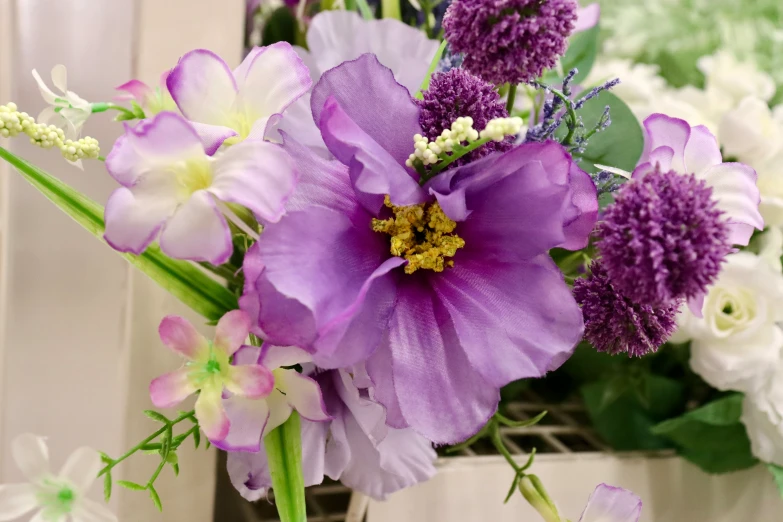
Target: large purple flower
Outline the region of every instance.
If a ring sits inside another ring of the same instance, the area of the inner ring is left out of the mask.
[[[314,117],[335,160],[322,159],[286,135],[284,146],[298,162],[301,183],[287,206],[288,214],[279,223],[270,225],[245,259],[246,290],[241,306],[258,319],[258,333],[274,344],[299,345],[312,353],[317,366],[342,369],[365,359],[378,401],[386,407],[388,425],[399,428],[409,426],[436,443],[455,443],[475,433],[495,413],[500,387],[516,379],[540,376],[564,363],[584,330],[580,311],[547,251],[554,247],[582,248],[596,220],[596,190],[588,175],[576,167],[569,156],[557,143],[527,144],[444,173],[422,187],[404,164],[412,149],[412,136],[420,132],[419,110],[407,91],[373,55],[365,55],[325,73],[311,94]]]
[[[345,370],[333,370],[314,376],[322,391],[326,407],[332,418],[329,422],[316,422],[302,419],[302,444],[305,486],[321,484],[325,475],[342,482],[348,486],[382,501],[389,494],[427,480],[435,474],[434,462],[436,455],[428,441],[410,429],[392,429],[385,425],[385,413],[383,407],[365,396],[368,390],[359,388]],[[264,496],[271,484],[266,453],[263,447],[257,452],[232,452],[228,454],[228,471],[233,484],[244,498],[254,501]]]

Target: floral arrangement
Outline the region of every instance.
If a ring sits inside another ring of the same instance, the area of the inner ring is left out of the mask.
[[[37,147],[58,149],[68,162],[101,161],[118,185],[104,207],[2,147],[0,156],[63,211],[214,326],[210,335],[178,315],[161,318],[160,342],[183,358],[183,366],[150,382],[151,417],[161,427],[118,458],[79,449],[57,477],[47,471],[44,440],[28,434],[15,441],[14,454],[30,484],[0,486],[0,520],[11,520],[39,507],[42,520],[114,520],[113,515],[83,497],[91,481],[101,476],[107,501],[115,484],[111,474],[127,459],[145,451],[160,455],[160,465],[146,482],[116,481],[119,486],[145,492],[162,509],[155,483],[162,472],[180,473],[176,451],[186,442],[227,451],[229,476],[242,497],[257,501],[271,490],[282,522],[306,521],[304,488],[330,477],[377,500],[434,476],[435,446],[461,447],[486,436],[515,470],[508,498],[519,492],[547,522],[566,521],[533,469],[534,452],[523,466],[512,459],[497,430],[515,423],[502,414],[501,389],[548,385],[564,376],[581,384],[596,425],[630,395],[647,405],[672,378],[648,370],[659,365],[694,378],[691,412],[675,406],[640,431],[673,440],[691,460],[706,462],[724,448],[687,446],[697,424],[732,444],[739,432],[764,462],[782,464],[783,409],[773,400],[781,345],[776,308],[782,239],[774,227],[758,236],[778,197],[756,182],[758,141],[731,126],[736,142],[696,120],[653,111],[636,97],[669,88],[650,79],[639,92],[624,88],[624,72],[635,78],[637,66],[596,62],[600,36],[597,5],[580,8],[574,0],[453,0],[446,9],[434,2],[356,1],[249,6],[253,47],[235,70],[208,49],[188,52],[152,87],[134,79],[119,87],[122,99],[91,104],[68,90],[64,67],[51,71],[56,94],[33,72],[49,108],[35,119],[10,102],[0,107],[0,137],[27,136]],[[636,522],[642,503],[631,491],[600,485],[589,500],[581,522]],[[104,158],[99,142],[81,133],[90,116],[115,111],[125,130]],[[682,361],[684,350],[665,343],[690,339],[691,365]],[[578,379],[579,372],[610,377],[593,384]],[[169,412],[193,394],[193,410]],[[758,117],[773,117],[756,103]],[[623,423],[623,411],[609,416]]]

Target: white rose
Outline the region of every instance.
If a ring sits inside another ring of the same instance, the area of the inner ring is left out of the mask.
[[[759,393],[746,395],[743,404],[743,411],[741,420],[746,427],[751,444],[751,448],[753,455],[762,461],[783,466],[783,373],[779,370],[773,380]]]
[[[753,63],[749,61],[739,61],[734,55],[727,51],[719,51],[715,55],[703,57],[698,61],[698,67],[706,76],[706,90],[720,93],[720,97],[726,100],[729,107],[734,107],[743,99],[748,96],[758,97],[765,101],[769,101],[777,90],[774,80],[766,73],[762,71]]]
[[[638,118],[643,119],[656,111],[655,102],[667,89],[665,80],[659,76],[659,66],[644,64],[634,64],[631,60],[621,59],[598,60],[583,83],[587,86],[597,86],[619,77],[622,82],[613,88],[612,92],[625,102]]]
[[[783,126],[774,118],[771,110],[765,101],[756,97],[750,96],[743,99],[738,106],[724,115],[720,124],[719,133],[719,141],[724,150],[724,155],[736,158],[741,162],[757,168],[780,149],[783,142]]]
[[[761,201],[759,208],[766,225],[773,227],[783,227],[783,143],[781,143],[776,152],[758,165],[752,165],[756,170],[758,175],[757,182],[761,197]]]
[[[776,323],[783,320],[783,275],[772,267],[764,258],[750,253],[742,252],[727,256],[725,264],[717,282],[709,290],[702,308],[703,318],[696,317],[687,307],[683,307],[678,318],[679,329],[674,338],[674,342],[692,341],[690,362],[692,369],[713,386],[722,390],[734,390],[753,392],[766,384],[780,359],[783,345],[783,331]]]

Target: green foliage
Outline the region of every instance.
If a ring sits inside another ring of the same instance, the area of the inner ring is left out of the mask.
[[[301,428],[299,413],[293,412],[286,422],[269,433],[264,439],[277,509],[281,522],[303,522],[307,520],[306,512],[305,491],[302,463]]]
[[[643,152],[644,142],[642,127],[628,106],[619,98],[607,90],[586,103],[579,113],[588,129],[595,122],[599,121],[606,107],[610,108],[611,125],[605,130],[590,136],[585,152],[577,155],[581,159],[580,166],[587,171],[593,173],[599,170],[594,164],[606,165],[629,171],[633,171]]]
[[[767,464],[766,466],[772,475],[776,485],[783,499],[783,467],[773,464]]]
[[[228,311],[238,307],[237,297],[190,262],[174,260],[162,253],[157,245],[152,245],[140,255],[121,253],[119,254],[167,291],[205,318],[211,320],[217,320]],[[103,218],[104,208],[100,205],[61,181],[0,146],[0,157],[17,169],[22,176],[48,199],[98,239],[102,241],[105,228]]]
[[[745,469],[753,466],[758,462],[752,454],[749,440],[744,426],[740,420],[743,398],[742,394],[733,394],[717,400],[681,416],[661,423],[653,428],[654,433],[672,440],[678,447],[682,456],[709,473],[723,473]]]
[[[574,34],[570,39],[569,45],[565,55],[562,57],[560,62],[563,73],[567,73],[573,69],[578,69],[578,73],[574,76],[574,83],[579,84],[583,82],[589,74],[595,62],[599,49],[599,43],[600,27],[597,25],[591,29]]]
[[[297,21],[291,9],[284,5],[274,11],[266,21],[263,30],[262,43],[263,47],[277,42],[284,41],[292,44],[296,44],[297,36]]]

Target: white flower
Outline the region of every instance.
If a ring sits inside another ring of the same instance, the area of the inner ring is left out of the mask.
[[[752,392],[766,385],[780,358],[783,345],[783,331],[776,323],[783,320],[783,274],[771,267],[764,257],[745,252],[727,256],[725,264],[717,282],[709,290],[702,308],[703,318],[696,317],[687,307],[683,307],[678,318],[679,329],[673,338],[674,342],[692,341],[690,366],[710,384],[719,389]]]
[[[762,71],[753,63],[747,60],[740,61],[732,54],[724,49],[711,56],[702,57],[698,62],[698,67],[706,76],[706,90],[721,93],[715,100],[722,100],[726,107],[734,107],[743,99],[749,96],[758,97],[765,101],[769,101],[775,93],[776,87],[774,80],[766,73]]]
[[[657,102],[667,89],[665,80],[659,76],[659,66],[644,64],[636,64],[626,59],[610,59],[596,62],[583,84],[590,86],[600,85],[610,80],[621,78],[621,83],[613,88],[612,92],[624,101],[639,119],[643,120],[655,112],[662,112],[657,107]]]
[[[746,395],[743,404],[743,411],[741,419],[747,430],[751,443],[751,448],[753,455],[764,462],[771,463],[783,466],[783,365],[779,365],[775,377],[760,392]]]
[[[50,105],[41,112],[37,119],[39,123],[48,124],[53,124],[65,131],[66,138],[73,140],[77,139],[84,124],[92,112],[91,104],[73,92],[67,89],[67,71],[64,65],[55,65],[51,72],[52,82],[61,94],[54,93],[44,82],[37,71],[33,69],[32,74],[37,83],[43,99]]]
[[[101,465],[100,457],[96,451],[86,447],[79,448],[69,457],[58,475],[52,474],[49,469],[48,449],[44,438],[29,434],[24,434],[17,437],[12,444],[12,454],[19,468],[29,482],[25,483],[4,485],[0,486],[0,521],[14,520],[38,508],[38,513],[33,517],[33,521],[62,522],[108,522],[117,521],[117,517],[100,504],[86,498],[86,493],[96,478]]]
[[[783,227],[783,142],[773,155],[757,165],[752,165],[758,173],[757,184],[761,197],[761,201],[759,209],[764,219],[766,225],[773,227]]]
[[[755,96],[748,96],[741,101],[737,107],[731,110],[724,115],[720,124],[719,139],[725,155],[732,157],[753,167],[759,166],[778,151],[783,143],[783,126],[774,118],[771,110],[765,101]]]

